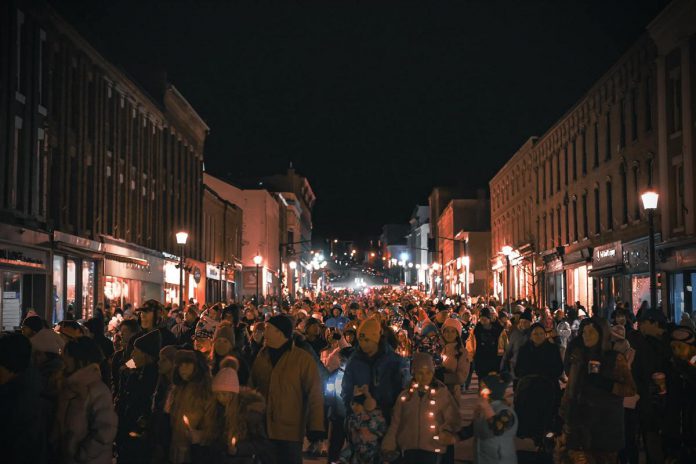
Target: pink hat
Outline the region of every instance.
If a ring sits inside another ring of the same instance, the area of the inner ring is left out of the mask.
[[[445,328],[448,327],[454,328],[460,336],[463,330],[463,326],[460,320],[455,318],[447,318],[443,324],[442,327],[443,332]]]
[[[236,370],[230,367],[225,367],[220,370],[213,379],[212,386],[212,392],[229,392],[238,393],[240,389],[239,380]]]

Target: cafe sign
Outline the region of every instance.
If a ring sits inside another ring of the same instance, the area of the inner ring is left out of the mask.
[[[595,269],[613,266],[618,266],[622,264],[623,260],[621,245],[621,241],[616,241],[605,245],[599,246],[594,248],[592,264],[594,269]]]

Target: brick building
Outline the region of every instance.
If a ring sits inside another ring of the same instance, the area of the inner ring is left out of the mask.
[[[656,189],[660,195],[657,217],[657,242],[660,250],[658,288],[662,307],[674,314],[674,291],[681,295],[683,306],[694,303],[684,292],[694,270],[694,191],[687,179],[695,179],[693,138],[694,38],[694,1],[675,1],[649,26],[650,34],[645,33],[577,103],[542,136],[530,138],[490,181],[491,196],[492,248],[498,255],[492,258],[496,293],[502,297],[526,298],[549,305],[579,302],[588,307],[595,305],[605,311],[620,299],[636,310],[643,300],[649,300],[648,249],[648,226],[640,195],[648,189]],[[511,246],[511,288],[505,293],[506,261],[501,252],[504,246]]]
[[[187,285],[187,295],[196,297],[195,288],[199,283],[202,246],[201,225],[203,146],[209,128],[174,86],[162,80],[149,87],[147,92],[99,53],[52,9],[42,2],[16,1],[4,2],[0,8],[0,160],[0,270],[3,296],[0,311],[4,328],[15,326],[30,306],[49,319],[60,320],[71,307],[78,316],[88,317],[96,303],[106,299],[110,305],[138,304],[148,298],[164,299],[166,264],[179,258],[174,233],[184,229],[190,234],[186,252],[193,285]]]

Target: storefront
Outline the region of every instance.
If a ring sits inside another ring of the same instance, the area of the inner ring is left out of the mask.
[[[191,259],[187,259],[185,270],[186,271],[187,285],[187,297],[189,302],[198,303],[203,304],[206,300],[206,276],[205,272],[206,268],[206,264],[203,262]]]
[[[592,269],[589,273],[593,280],[592,283],[594,295],[594,303],[598,308],[602,316],[609,316],[611,310],[615,307],[615,303],[623,299],[624,291],[624,270],[621,241],[618,241],[593,248]]]
[[[9,229],[0,230],[0,330],[7,331],[12,331],[20,327],[21,322],[29,310],[33,310],[43,317],[47,317],[50,305],[47,304],[47,287],[49,267],[49,252],[47,248],[41,248],[40,244],[48,245],[48,235],[26,230],[20,233],[23,237],[14,237],[14,231]],[[4,240],[6,238],[12,239],[12,243]]]
[[[693,289],[696,284],[696,242],[692,240],[676,244],[661,244],[658,249],[663,258],[660,262],[660,267],[666,271],[667,290],[664,297],[669,303],[669,316],[676,324],[680,322],[683,313],[688,313],[694,318],[696,314],[696,296]]]
[[[563,308],[566,303],[565,294],[565,275],[563,269],[563,263],[557,253],[544,256],[545,267],[544,271],[545,279],[545,287],[546,305],[553,310],[559,308]]]
[[[563,267],[565,274],[565,280],[567,285],[566,294],[566,304],[572,305],[578,301],[584,308],[591,308],[593,301],[593,292],[592,281],[588,275],[591,268],[592,251],[588,248],[581,249],[565,255],[564,260]]]
[[[647,237],[642,239],[622,244],[623,252],[623,258],[626,277],[624,281],[624,286],[626,290],[624,297],[628,306],[636,314],[643,301],[650,302],[650,285],[649,262],[649,241]],[[658,307],[661,303],[660,292],[660,283],[661,279],[658,278],[658,286],[657,293]]]
[[[229,302],[235,300],[235,266],[228,266],[224,267],[210,263],[206,263],[206,302],[211,304],[221,302]]]
[[[103,268],[103,243],[60,232],[53,231],[53,251],[52,268],[53,290],[53,324],[68,318],[83,319],[89,319],[93,315],[96,304],[99,300],[98,284]]]
[[[106,256],[104,263],[104,294],[105,304],[112,308],[124,308],[125,304],[130,304],[137,308],[147,299],[163,300],[164,260],[153,251],[152,254],[130,248],[124,245],[104,243]]]

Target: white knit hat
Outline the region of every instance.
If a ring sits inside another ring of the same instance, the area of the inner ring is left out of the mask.
[[[220,369],[214,378],[212,384],[212,392],[229,392],[238,393],[240,389],[239,381],[236,369],[228,367]]]
[[[461,335],[463,330],[463,326],[460,320],[455,318],[447,318],[443,324],[442,327],[443,332],[445,328],[448,327],[454,328],[457,332],[457,333]]]
[[[33,351],[60,354],[65,344],[65,342],[61,336],[52,330],[46,329],[42,329],[29,339],[31,343]]]

